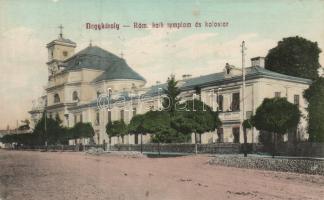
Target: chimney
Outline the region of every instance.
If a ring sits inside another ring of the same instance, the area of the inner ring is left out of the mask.
[[[265,66],[265,57],[253,57],[255,58],[251,58],[251,65],[252,67],[256,67],[256,66],[264,68]]]

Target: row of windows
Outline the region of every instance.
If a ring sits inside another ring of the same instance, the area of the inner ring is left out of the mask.
[[[233,139],[233,143],[239,143],[240,137],[240,127],[233,127],[232,129],[232,133],[234,138]],[[218,137],[217,142],[222,142],[220,143],[224,142],[224,132],[223,128],[218,128],[217,131],[217,135]]]
[[[98,110],[96,113],[96,125],[99,125],[100,123],[100,114]],[[120,110],[120,120],[124,121],[125,119],[125,112],[124,110]],[[111,122],[112,122],[112,120],[111,111],[108,111],[108,123]],[[136,108],[133,108],[133,112],[132,113],[134,117],[137,113],[137,112]]]
[[[232,101],[230,106],[230,110],[233,111],[239,111],[240,109],[240,93],[233,93],[232,96]],[[223,95],[218,95],[217,98],[218,107],[218,111],[223,111],[224,98]],[[298,106],[300,105],[300,96],[298,95],[294,95],[294,104]],[[279,92],[275,92],[274,96],[276,97],[280,97],[281,95],[281,93]]]
[[[240,109],[240,93],[233,93],[232,96],[232,100],[231,105],[230,107],[231,111],[239,111]],[[224,99],[223,95],[218,95],[217,99],[218,107],[218,111],[223,111],[223,107]]]
[[[78,101],[79,99],[77,91],[74,91],[72,94],[72,100],[74,101]],[[60,102],[60,98],[59,94],[55,93],[57,94],[54,94],[54,103],[59,103]]]
[[[294,95],[294,102],[293,103],[298,106],[300,105],[300,96],[298,95]],[[274,96],[277,97],[281,97],[281,92],[275,92]]]

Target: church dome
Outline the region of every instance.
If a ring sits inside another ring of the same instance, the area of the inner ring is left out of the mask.
[[[104,71],[103,74],[96,78],[95,82],[103,80],[126,79],[146,81],[143,77],[136,72],[130,67],[128,65],[125,60],[99,47],[95,46],[90,46],[77,53],[73,56],[67,60],[63,61],[62,65],[64,66],[65,70],[75,70],[84,68],[100,70]]]

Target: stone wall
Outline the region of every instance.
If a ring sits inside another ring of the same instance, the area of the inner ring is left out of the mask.
[[[318,175],[324,175],[324,161],[316,159],[284,159],[280,158],[258,157],[250,156],[246,157],[240,156],[225,156],[219,155],[209,160],[209,164],[216,165],[241,168],[258,169],[276,171],[287,172],[302,173]]]
[[[142,150],[145,152],[162,152],[183,153],[195,153],[195,144],[160,144],[153,143],[149,144],[143,144],[142,146]],[[239,153],[240,149],[240,144],[228,143],[218,143],[214,144],[198,144],[198,153],[209,153],[230,154],[235,154]],[[118,144],[111,146],[111,150],[128,151],[141,151],[141,146],[140,144],[129,144],[131,145],[125,144]]]

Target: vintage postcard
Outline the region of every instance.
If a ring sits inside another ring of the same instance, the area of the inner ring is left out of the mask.
[[[145,200],[266,199],[324,199],[324,55],[324,0],[164,0],[0,0],[0,200]]]

